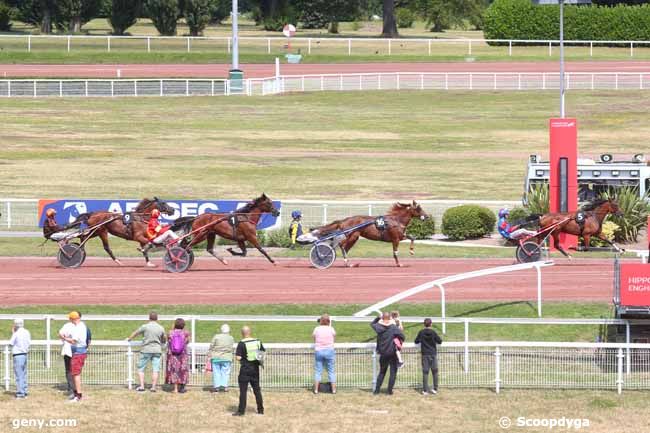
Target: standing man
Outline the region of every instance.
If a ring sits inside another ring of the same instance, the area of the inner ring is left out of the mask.
[[[136,391],[141,392],[145,392],[144,375],[147,364],[151,363],[152,367],[152,383],[150,391],[155,393],[159,375],[161,362],[162,348],[166,341],[165,330],[157,321],[158,317],[157,313],[153,311],[149,313],[149,322],[141,326],[128,337],[126,341],[130,341],[135,337],[139,335],[143,336],[138,365],[139,386]]]
[[[85,325],[82,321],[78,312],[72,310],[68,316],[71,323],[65,325],[61,330],[59,335],[62,340],[70,345],[69,350],[71,355],[70,364],[70,374],[72,377],[74,395],[70,402],[77,402],[82,399],[81,378],[81,374],[87,355],[87,343],[88,331]]]
[[[260,416],[264,414],[263,398],[261,393],[259,375],[260,361],[263,357],[265,349],[260,340],[251,337],[251,330],[249,326],[244,326],[241,331],[242,339],[238,344],[236,350],[236,359],[241,362],[238,380],[240,392],[238,412],[233,413],[233,416],[244,416],[246,411],[248,383],[250,383],[256,400],[257,408],[257,412]]]
[[[404,335],[391,319],[390,312],[385,312],[375,318],[371,325],[373,329],[377,334],[376,350],[380,355],[380,370],[376,380],[376,385],[373,394],[378,396],[387,371],[390,365],[390,374],[387,392],[392,396],[398,368],[398,361],[394,339],[397,338],[403,342],[405,338]]]
[[[16,399],[23,399],[27,397],[27,357],[31,341],[31,337],[29,331],[24,328],[24,323],[23,319],[15,319],[12,329],[12,335],[9,343],[12,347],[12,353],[16,386]]]
[[[415,344],[420,344],[421,348],[423,381],[423,395],[433,394],[437,394],[439,380],[437,356],[437,344],[442,344],[442,340],[432,328],[432,322],[430,318],[426,318],[424,321],[424,329],[420,330],[415,339]],[[432,372],[433,380],[433,389],[430,389],[428,383],[428,376],[430,370]]]

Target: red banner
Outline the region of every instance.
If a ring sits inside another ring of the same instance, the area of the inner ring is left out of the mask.
[[[637,263],[633,264],[620,264],[620,297],[621,305],[626,306],[650,306],[650,265]]]
[[[549,203],[551,212],[572,212],[577,210],[578,193],[577,176],[577,120],[572,118],[558,118],[549,120],[550,142],[550,158]],[[577,246],[577,237],[565,234],[560,234],[560,242],[565,249]],[[560,175],[561,160],[566,160],[565,185],[564,191],[562,191],[563,180]],[[561,209],[561,203],[563,194],[567,209]]]

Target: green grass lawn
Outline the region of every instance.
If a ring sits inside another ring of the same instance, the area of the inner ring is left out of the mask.
[[[267,342],[284,343],[312,342],[311,333],[316,324],[315,318],[325,312],[335,316],[351,315],[366,306],[358,305],[233,305],[131,306],[88,305],[81,308],[82,314],[145,315],[153,309],[162,315],[186,314],[192,315],[314,315],[314,323],[302,323],[255,322],[250,324],[254,329],[256,336]],[[470,328],[470,341],[510,340],[517,341],[578,341],[593,342],[600,333],[599,325],[508,325],[474,324]],[[484,302],[454,303],[447,305],[447,317],[514,317],[537,318],[536,305],[524,301],[516,302],[488,303]],[[553,302],[544,304],[544,318],[612,318],[611,306],[604,303],[587,303]],[[126,338],[142,322],[116,321],[91,321],[87,323],[92,329],[94,339],[117,340]],[[375,335],[368,324],[347,323],[334,321],[338,342],[374,342]],[[440,304],[418,303],[403,303],[390,308],[399,309],[401,316],[427,317],[440,317]],[[78,307],[72,306],[43,306],[0,308],[0,314],[10,314],[15,313],[64,314]],[[221,326],[221,322],[199,322],[197,324],[196,337],[198,342],[208,342]],[[464,324],[448,324],[445,341],[464,341]],[[27,321],[26,326],[31,332],[34,339],[46,338],[44,321]],[[417,323],[409,323],[404,326],[408,342],[412,341],[423,325]],[[10,338],[11,323],[0,321],[0,339]],[[53,322],[53,336],[64,322]],[[244,324],[232,322],[231,326],[235,329]],[[172,323],[162,322],[167,329]],[[434,328],[441,334],[440,324]]]
[[[471,199],[516,200],[520,199],[528,154],[548,152],[548,118],[557,114],[556,92],[383,92],[300,94],[269,97],[96,99],[0,99],[0,115],[3,120],[0,189],[5,196],[32,198],[77,196],[92,198],[160,196],[167,198],[249,198],[265,191],[271,198],[332,199]],[[630,155],[647,149],[646,138],[649,134],[647,95],[643,92],[605,91],[589,92],[571,91],[567,97],[567,112],[579,119],[580,154],[591,157],[603,152]]]

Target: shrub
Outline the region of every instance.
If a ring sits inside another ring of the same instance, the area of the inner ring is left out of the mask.
[[[442,231],[450,240],[459,240],[479,238],[489,234],[493,232],[496,221],[496,217],[493,212],[484,207],[473,205],[461,205],[447,210],[444,214],[442,222]]]
[[[524,219],[530,215],[529,209],[521,207],[515,207],[509,210],[510,214],[509,216],[509,220],[511,224],[517,224],[520,222],[518,221],[526,220]]]
[[[289,235],[288,228],[283,228],[276,230],[270,230],[265,232],[264,242],[263,245],[269,247],[274,247],[287,248],[291,246],[291,240]]]
[[[612,215],[608,215],[608,220],[619,226],[619,230],[615,234],[614,240],[620,242],[636,242],[640,231],[647,226],[647,217],[650,212],[650,205],[648,202],[649,195],[648,194],[643,198],[639,196],[638,189],[634,187],[623,187],[621,188],[612,189],[602,196],[605,198],[611,198],[615,199],[623,216],[620,217]]]
[[[108,20],[113,30],[113,35],[123,35],[126,30],[137,22],[137,18],[141,12],[141,1],[137,0],[112,0],[110,7]]]
[[[648,40],[650,36],[650,4],[644,4],[639,6],[618,5],[614,7],[592,6],[565,6],[564,37],[568,40],[600,40],[604,41],[629,40]],[[518,39],[557,40],[559,36],[559,5],[536,6],[529,0],[496,0],[488,7],[483,16],[483,24],[485,39]]]
[[[527,208],[530,214],[538,214],[543,215],[549,212],[550,207],[549,202],[549,188],[548,184],[544,183],[542,184],[535,184],[531,185],[530,189],[525,198],[527,203]]]
[[[397,23],[398,28],[411,28],[415,21],[415,14],[410,9],[404,8],[398,8],[395,15]]]
[[[159,33],[164,36],[172,36],[176,35],[177,29],[177,20],[180,12],[178,0],[145,0],[145,10],[147,15],[152,21]]]
[[[0,31],[10,31],[12,25],[11,20],[13,12],[11,8],[7,5],[1,2],[0,3]]]
[[[612,221],[605,221],[602,226],[602,233],[608,240],[613,241],[615,240],[616,234],[620,231],[620,227]],[[590,237],[590,246],[601,247],[609,247],[610,245],[604,241],[601,240],[595,237]]]
[[[423,221],[418,218],[413,218],[410,222],[406,230],[406,234],[415,238],[416,239],[430,239],[435,232],[435,222],[433,218],[428,219]]]

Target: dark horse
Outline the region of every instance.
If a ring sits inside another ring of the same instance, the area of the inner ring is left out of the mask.
[[[232,248],[227,249],[231,254],[237,256],[247,256],[246,242],[250,243],[262,253],[271,263],[276,263],[262,247],[257,237],[257,225],[263,213],[269,213],[277,217],[280,213],[274,206],[271,200],[263,193],[261,196],[248,203],[243,207],[231,213],[206,213],[193,218],[185,219],[174,224],[173,230],[182,230],[187,233],[195,232],[189,241],[183,244],[184,247],[191,247],[198,244],[207,239],[206,250],[225,265],[227,260],[218,257],[214,250],[215,241],[217,235],[225,239],[236,241],[241,251],[236,251]]]
[[[388,212],[384,215],[385,226],[382,230],[373,223],[352,232],[347,237],[340,245],[346,266],[349,266],[347,254],[362,235],[365,239],[388,242],[392,242],[393,246],[393,256],[397,266],[401,267],[398,257],[399,244],[402,240],[407,239],[411,240],[409,253],[414,256],[414,238],[405,234],[406,228],[413,218],[427,219],[429,216],[415,200],[411,204],[395,203]],[[327,225],[316,228],[310,233],[319,238],[335,231],[344,231],[360,224],[374,222],[378,218],[373,216],[352,216],[344,219],[335,221]]]
[[[125,214],[114,213],[105,211],[100,211],[82,214],[70,226],[78,225],[84,223],[91,227],[104,223],[104,225],[88,237],[92,238],[97,236],[101,239],[104,249],[108,254],[117,264],[121,265],[121,263],[114,255],[109,245],[108,238],[108,233],[121,238],[138,242],[142,247],[147,244],[149,240],[146,234],[147,224],[150,214],[153,209],[157,209],[162,213],[168,215],[174,215],[174,209],[165,202],[156,197],[152,200],[144,197],[133,211]],[[148,266],[151,266],[148,255],[145,251],[143,255]],[[82,243],[86,238],[80,237]]]
[[[599,199],[583,206],[581,210],[576,212],[560,213],[551,213],[543,215],[539,221],[541,230],[542,230],[554,224],[559,224],[552,232],[552,237],[556,248],[566,257],[571,257],[560,245],[559,237],[560,233],[565,233],[584,238],[584,249],[589,250],[590,238],[594,236],[608,243],[618,251],[622,251],[619,247],[605,237],[601,232],[604,219],[609,214],[613,214],[617,216],[623,216],[616,202],[610,199]],[[579,224],[579,214],[582,214],[584,221]]]

